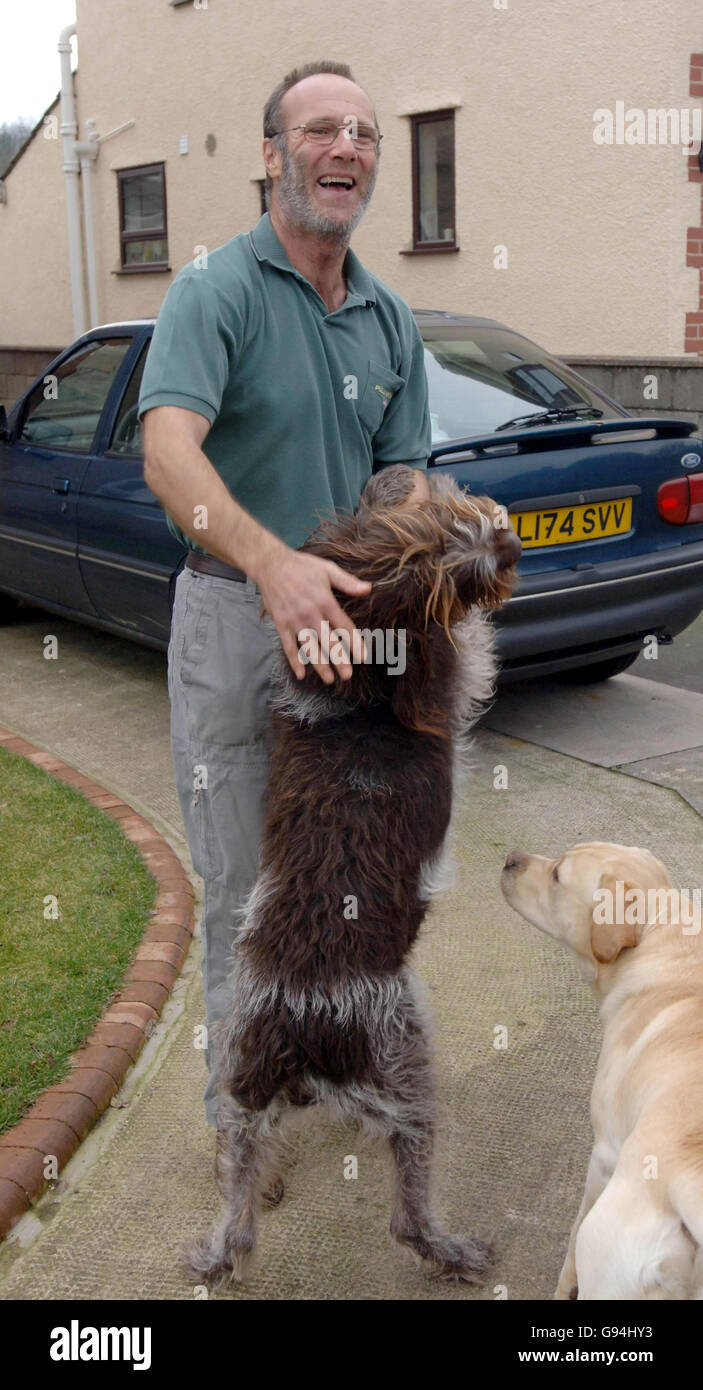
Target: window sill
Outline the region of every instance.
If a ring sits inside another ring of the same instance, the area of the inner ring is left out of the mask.
[[[122,267],[111,272],[113,275],[124,275],[128,276],[136,274],[157,273],[170,273],[172,268],[169,264],[163,263],[153,263],[155,264],[138,265],[127,267]]]
[[[409,256],[435,254],[435,253],[444,254],[459,252],[461,248],[457,244],[436,243],[432,243],[427,245],[419,245],[409,249],[401,250],[398,254]]]

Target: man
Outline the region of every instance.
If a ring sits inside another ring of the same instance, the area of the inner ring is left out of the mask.
[[[365,482],[376,468],[399,461],[424,470],[431,446],[422,342],[407,304],[367,271],[347,247],[372,195],[378,169],[380,137],[373,108],[346,65],[323,62],[293,70],[274,91],[264,108],[264,148],[268,210],[251,233],[238,236],[180,272],[166,296],[156,326],[140,391],[139,410],[144,417],[145,479],[165,507],[173,533],[189,546],[188,562],[177,580],[169,653],[172,747],[180,802],[194,864],[204,881],[203,975],[208,1031],[227,1006],[226,980],[235,924],[234,913],[255,880],[268,767],[267,702],[278,639],[297,677],[304,676],[296,635],[303,628],[320,633],[318,674],[332,682],[325,634],[341,628],[358,657],[358,637],[333,591],[357,596],[371,587],[332,563],[296,551],[322,516],[341,506],[355,511]],[[216,1101],[211,1079],[205,1092],[206,1119],[216,1126]],[[339,674],[349,679],[352,665],[342,659]]]

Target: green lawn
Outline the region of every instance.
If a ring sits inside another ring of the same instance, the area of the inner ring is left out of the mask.
[[[66,1078],[69,1057],[90,1033],[119,986],[142,937],[158,888],[135,846],[125,839],[118,823],[90,805],[79,793],[0,746],[0,1134],[16,1122],[45,1087]],[[55,917],[52,898],[56,900],[59,915]]]

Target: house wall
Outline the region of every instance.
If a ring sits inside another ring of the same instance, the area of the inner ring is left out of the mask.
[[[0,348],[0,405],[4,405],[7,411],[57,355],[63,349],[59,347],[48,348],[26,349]]]
[[[46,123],[29,143],[4,181],[6,202],[0,203],[0,350],[27,347],[38,347],[56,342],[64,345],[72,336],[71,292],[68,253],[68,238],[59,111],[58,102],[48,111]],[[0,370],[0,377],[13,375],[14,364],[5,358]],[[57,53],[57,88],[60,77]]]
[[[644,360],[680,356],[697,346],[690,317],[703,309],[690,229],[700,226],[701,188],[678,146],[597,146],[593,140],[593,115],[598,107],[691,107],[692,56],[702,48],[703,24],[699,0],[663,6],[656,0],[532,0],[450,0],[429,9],[422,0],[392,0],[370,11],[342,13],[322,0],[304,0],[300,8],[273,0],[256,7],[216,0],[203,5],[77,0],[81,137],[86,116],[94,117],[101,136],[132,119],[135,125],[102,143],[96,167],[96,231],[101,322],[156,313],[173,276],[201,245],[211,249],[254,224],[260,215],[258,178],[262,177],[261,112],[270,90],[291,66],[320,56],[347,60],[375,103],[385,139],[376,193],[352,244],[363,261],[414,305],[494,316],[563,354],[623,356]],[[35,141],[8,178],[9,205],[0,207],[0,257],[10,246],[13,269],[1,293],[0,347],[69,341],[72,336],[60,145]],[[458,253],[403,255],[411,240],[410,112],[456,107]],[[117,169],[164,160],[166,164],[170,273],[119,274]],[[495,247],[507,247],[508,269],[495,268]],[[190,153],[178,155],[179,136],[188,135]],[[214,155],[204,148],[209,133],[217,139]]]

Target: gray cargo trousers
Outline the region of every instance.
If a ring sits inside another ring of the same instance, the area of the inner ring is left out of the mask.
[[[280,652],[280,641],[271,617],[259,618],[261,593],[252,580],[240,582],[184,568],[177,578],[168,656],[168,685],[171,708],[171,744],[179,799],[193,864],[205,883],[202,922],[202,971],[208,1040],[214,1023],[227,1010],[227,979],[235,927],[235,912],[256,878],[269,764],[268,706],[275,658]],[[211,1072],[211,1048],[205,1047],[205,1059],[210,1075],[204,1094],[206,1121],[216,1126],[217,1100]]]

